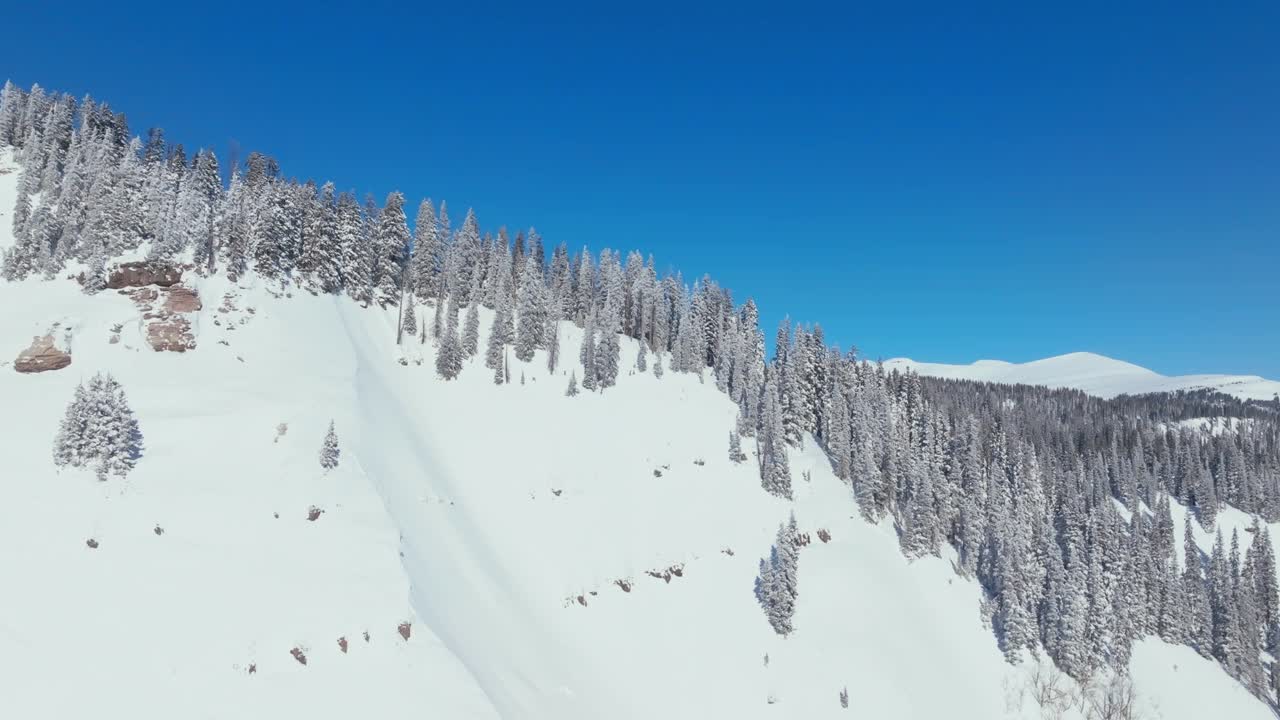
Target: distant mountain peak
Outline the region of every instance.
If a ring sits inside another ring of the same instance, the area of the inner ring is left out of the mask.
[[[886,368],[911,369],[922,375],[955,379],[966,379],[998,383],[1040,385],[1049,387],[1077,389],[1098,397],[1209,388],[1244,399],[1269,400],[1280,393],[1280,382],[1256,376],[1209,374],[1178,376],[1165,376],[1135,364],[1089,351],[1079,351],[1022,363],[985,359],[966,364],[926,363],[907,358],[895,358],[885,362]]]

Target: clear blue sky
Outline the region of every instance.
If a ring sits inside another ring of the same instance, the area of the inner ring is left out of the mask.
[[[229,141],[275,155],[289,176],[334,180],[341,188],[447,199],[455,217],[474,205],[485,228],[537,226],[549,243],[644,250],[691,279],[708,271],[742,299],[756,297],[769,338],[782,314],[823,324],[829,341],[860,346],[866,355],[964,363],[984,356],[1019,361],[1079,350],[1100,352],[1169,373],[1234,372],[1280,377],[1280,4],[1270,1],[1188,6],[1071,3],[1053,11],[1028,2],[975,10],[962,3],[892,3],[910,9],[857,9],[790,3],[767,5],[628,4],[629,8],[370,2],[271,9],[277,3],[80,7],[80,3],[9,3],[0,35],[0,72],[17,82],[99,97],[128,114],[136,133],[160,124],[175,141],[226,151]]]

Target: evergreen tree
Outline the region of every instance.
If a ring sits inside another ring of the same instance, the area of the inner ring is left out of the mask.
[[[468,307],[465,319],[462,346],[465,358],[473,357],[478,353],[479,330],[479,303],[473,298]]]
[[[333,420],[330,421],[319,455],[321,467],[327,470],[333,469],[338,465],[340,457],[340,450]]]
[[[611,387],[616,384],[619,371],[621,350],[618,329],[618,318],[616,311],[606,308],[599,319],[598,325],[599,339],[594,348],[594,380],[598,385],[600,389]]]
[[[344,254],[339,235],[335,190],[333,183],[324,183],[317,196],[309,197],[304,218],[302,254],[297,267],[306,277],[313,290],[325,293],[336,293],[341,287],[341,275],[344,262]]]
[[[411,296],[403,299],[403,307],[401,319],[401,329],[403,333],[412,336],[417,332],[417,319],[414,308],[415,304]],[[464,349],[465,347],[465,334],[464,336]]]
[[[362,303],[368,303],[371,295],[371,268],[366,262],[365,222],[358,202],[353,193],[345,192],[339,194],[336,209],[336,226],[337,244],[341,251],[341,277],[342,287],[351,298]]]
[[[1188,620],[1188,632],[1193,647],[1204,656],[1208,657],[1212,656],[1212,613],[1205,581],[1202,577],[1200,552],[1195,542],[1191,524],[1192,520],[1190,513],[1185,518],[1184,533],[1183,595],[1186,606],[1185,615]]]
[[[596,373],[596,347],[595,316],[594,312],[587,315],[580,352],[580,357],[584,370],[584,377],[582,383],[583,388],[592,391],[597,388]]]
[[[766,491],[779,497],[791,499],[791,480],[782,417],[777,388],[772,377],[766,380],[765,391],[765,399],[761,414],[762,426],[757,434],[758,452],[762,485]]]
[[[559,364],[560,343],[559,332],[559,321],[553,317],[548,321],[548,326],[544,334],[547,339],[547,366],[548,372],[554,374],[558,368]]]
[[[512,313],[507,287],[507,280],[504,274],[496,283],[496,306],[492,323],[490,328],[486,353],[486,366],[497,371],[501,369],[507,344],[511,341],[513,332]]]
[[[756,580],[756,595],[770,624],[777,633],[784,636],[793,631],[792,619],[798,594],[798,576],[799,536],[794,514],[788,522],[779,526],[775,543],[768,558],[761,561],[759,574]]]
[[[399,192],[393,192],[388,195],[385,205],[377,217],[377,224],[373,236],[375,258],[371,279],[376,291],[376,299],[384,306],[398,301],[401,296],[401,290],[404,280],[403,275],[407,262],[410,245],[410,236],[404,211],[404,196]]]
[[[415,223],[412,267],[414,271],[413,290],[419,299],[439,297],[441,289],[440,276],[442,259],[444,251],[444,240],[441,236],[432,201],[428,198],[420,204]]]
[[[730,432],[729,439],[729,458],[731,462],[738,463],[747,461],[747,456],[742,449],[739,433],[735,430]]]
[[[469,302],[473,281],[478,283],[479,265],[482,259],[481,240],[477,221],[473,210],[468,210],[462,226],[449,249],[447,264],[448,280],[459,302]],[[442,204],[441,217],[442,226],[446,217]]]
[[[88,386],[80,385],[67,409],[54,442],[54,462],[60,466],[82,467],[92,464],[99,480],[106,480],[108,475],[123,477],[136,465],[142,450],[142,438],[138,423],[119,383],[111,375],[98,374],[91,379]]]
[[[548,301],[546,289],[539,264],[532,254],[525,258],[524,268],[521,272],[518,305],[518,324],[515,347],[517,359],[526,362],[532,360],[535,350],[545,343],[543,335],[547,321]]]
[[[447,312],[447,319],[446,326],[437,348],[436,363],[437,372],[444,380],[451,380],[457,377],[461,372],[464,353],[461,341],[459,337],[456,306],[451,306]],[[456,303],[456,298],[449,303]]]

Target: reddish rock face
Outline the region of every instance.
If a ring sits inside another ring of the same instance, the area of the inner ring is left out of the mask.
[[[166,287],[176,284],[181,280],[182,272],[180,268],[160,263],[144,262],[128,262],[120,265],[114,269],[107,281],[107,289],[117,289],[127,287],[140,287],[151,285]]]
[[[181,285],[168,288],[165,292],[164,310],[170,313],[182,313],[198,311],[203,307],[201,301],[195,290]]]
[[[71,364],[71,355],[55,347],[51,334],[41,337],[35,337],[28,348],[20,352],[14,363],[14,369],[21,373],[36,373],[65,368]]]
[[[408,622],[402,622],[398,627],[398,631],[404,640],[409,640],[411,635],[411,624]]]
[[[202,303],[195,289],[180,285],[172,285],[158,289],[151,287],[128,287],[119,291],[130,297],[142,312],[142,317],[146,324],[146,339],[155,351],[183,352],[195,349],[196,342],[191,330],[191,323],[183,314],[201,310]]]
[[[196,347],[195,339],[191,332],[191,323],[182,316],[169,316],[152,319],[147,326],[147,341],[155,351],[185,352]]]

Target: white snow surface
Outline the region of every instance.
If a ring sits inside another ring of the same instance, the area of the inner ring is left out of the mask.
[[[968,365],[918,362],[907,358],[896,358],[885,361],[886,368],[904,370],[911,369],[922,375],[944,378],[972,380],[1006,384],[1023,384],[1080,390],[1090,395],[1107,398],[1123,394],[1139,394],[1208,388],[1246,400],[1270,400],[1280,393],[1280,381],[1270,380],[1258,376],[1205,374],[1177,376],[1165,376],[1137,365],[1088,352],[1077,352],[1024,363],[1012,363],[996,360],[980,360]]]
[[[140,314],[129,299],[110,291],[88,298],[70,280],[0,283],[0,425],[4,451],[0,483],[0,717],[27,718],[602,718],[1040,718],[1026,687],[1031,664],[1007,665],[980,617],[978,586],[953,574],[949,558],[903,559],[890,525],[868,525],[814,443],[793,454],[794,504],[764,494],[752,463],[733,465],[725,457],[736,408],[707,378],[626,374],[606,393],[563,397],[581,337],[573,326],[561,326],[563,370],[550,376],[543,356],[513,366],[511,385],[495,386],[477,358],[454,383],[436,379],[430,345],[394,346],[395,312],[363,309],[345,298],[279,295],[254,280],[239,288],[218,279],[194,280],[203,299],[194,352],[155,353],[144,344]],[[98,482],[90,471],[56,469],[51,458],[52,437],[77,381],[107,370],[122,382],[144,432],[145,453],[129,478]],[[1131,672],[1148,718],[1272,718],[1266,707],[1195,652],[1146,639],[1136,647]],[[752,596],[752,581],[779,523],[793,511],[814,542],[801,551],[796,631],[786,639],[774,635]],[[72,333],[72,366],[34,376],[12,372],[11,357],[54,324]],[[8,246],[16,173],[0,174],[0,247]],[[338,469],[322,472],[317,453],[332,418],[343,450]],[[680,565],[683,573],[667,582],[645,572]],[[836,694],[847,685],[851,708],[842,711]],[[312,505],[325,511],[314,523],[305,518]],[[409,641],[396,631],[411,622]]]

